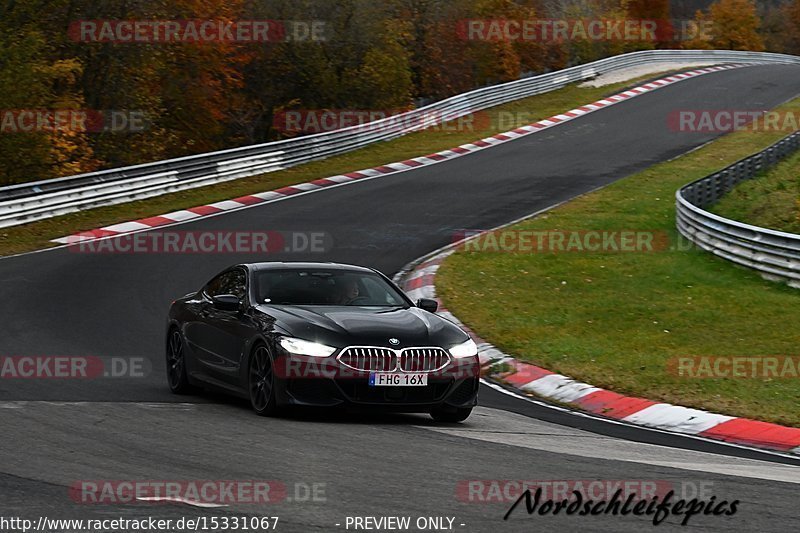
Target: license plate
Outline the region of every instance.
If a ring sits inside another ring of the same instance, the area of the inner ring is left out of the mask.
[[[369,385],[374,387],[383,386],[398,386],[402,387],[427,386],[428,376],[424,374],[394,373],[370,373]]]

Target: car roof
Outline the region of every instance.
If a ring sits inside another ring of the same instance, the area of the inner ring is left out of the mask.
[[[372,269],[366,267],[341,263],[327,262],[259,262],[240,265],[246,267],[252,271],[276,270],[289,269],[324,269],[331,270],[354,271],[369,273],[374,273]]]

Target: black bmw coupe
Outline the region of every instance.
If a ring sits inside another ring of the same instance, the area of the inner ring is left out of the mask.
[[[424,299],[413,302],[392,281],[378,271],[362,267],[330,263],[261,263],[237,265],[222,272],[198,291],[176,300],[170,307],[166,343],[167,372],[170,389],[177,394],[189,393],[199,387],[220,389],[248,399],[259,415],[274,415],[287,406],[376,408],[402,412],[429,412],[438,421],[459,422],[467,418],[476,404],[480,373],[476,345],[465,332],[451,322],[436,315],[437,301]]]

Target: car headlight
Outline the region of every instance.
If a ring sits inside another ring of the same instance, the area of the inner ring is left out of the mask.
[[[475,342],[470,338],[468,340],[449,349],[450,354],[457,359],[472,357],[476,356],[478,353],[478,348]]]
[[[293,354],[310,356],[315,357],[327,357],[333,354],[336,350],[336,348],[325,345],[296,338],[288,337],[282,337],[279,342],[281,346],[287,351]]]

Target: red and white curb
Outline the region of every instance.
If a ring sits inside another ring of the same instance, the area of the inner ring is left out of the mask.
[[[788,453],[800,454],[800,429],[747,419],[717,414],[695,409],[626,396],[590,385],[508,356],[466,327],[447,309],[440,307],[439,314],[469,331],[478,345],[481,364],[490,377],[497,379],[523,392],[572,405],[584,411],[629,423],[673,432]],[[436,298],[435,277],[441,263],[456,250],[451,247],[401,274],[403,288],[412,300],[420,298]]]
[[[233,199],[187,209],[134,221],[125,222],[52,240],[59,244],[71,244],[133,233],[184,222],[203,217],[278,201],[299,194],[351,183],[359,180],[375,178],[398,173],[456,158],[542,131],[579,117],[678,82],[706,74],[747,66],[747,64],[729,64],[693,70],[654,81],[549,118],[525,126],[453,148],[425,156],[335,176]]]

